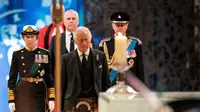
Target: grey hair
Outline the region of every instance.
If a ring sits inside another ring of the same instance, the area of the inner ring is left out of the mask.
[[[92,39],[92,35],[90,31],[87,27],[81,26],[79,26],[75,31],[75,32],[74,36],[75,34],[74,39],[75,41],[77,38],[77,33],[83,33],[88,34],[90,41]]]
[[[78,22],[79,22],[79,15],[77,11],[70,9],[69,11],[68,9],[65,13],[72,12],[76,14]],[[64,15],[65,15],[66,14],[64,14]]]

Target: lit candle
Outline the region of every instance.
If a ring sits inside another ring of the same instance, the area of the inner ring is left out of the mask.
[[[118,34],[115,38],[115,53],[114,54],[115,58],[114,56],[115,60],[115,64],[119,65],[118,64],[120,65],[118,66],[122,66],[122,67],[127,65],[127,37],[122,35],[119,31]]]

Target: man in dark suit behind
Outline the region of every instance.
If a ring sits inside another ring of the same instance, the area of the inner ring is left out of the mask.
[[[64,14],[64,24],[66,29],[65,32],[61,33],[60,46],[61,51],[60,49],[61,56],[66,53],[68,53],[72,51],[77,47],[74,42],[73,38],[74,32],[77,27],[79,23],[79,18],[78,13],[74,10],[67,10]],[[54,36],[53,35],[52,40],[50,44],[49,51],[50,57],[50,61],[51,71],[53,78],[56,77],[56,74],[54,74],[55,62],[55,42],[56,36]]]
[[[74,43],[73,36],[74,38],[74,33],[77,27],[78,27],[79,21],[79,17],[78,13],[74,10],[67,10],[64,14],[64,25],[66,29],[65,28],[65,32],[61,33],[60,46],[61,57],[64,54],[68,53],[76,49],[77,47],[78,46]],[[49,51],[50,57],[50,61],[51,71],[53,78],[56,77],[56,74],[54,74],[55,64],[55,44],[56,36],[54,36],[53,35],[52,40],[50,44]],[[92,39],[92,44],[90,44],[90,47],[95,46],[93,45],[93,41]]]
[[[90,48],[92,36],[88,28],[84,27],[78,27],[75,32],[75,36],[74,38],[75,42],[77,45],[77,49],[69,53],[62,56],[62,74],[61,72],[62,78],[62,96],[64,96],[64,101],[62,104],[62,110],[64,110],[64,112],[72,112],[76,110],[78,110],[82,112],[86,109],[87,110],[96,110],[97,108],[97,101],[98,93],[102,91],[104,91],[108,88],[109,80],[109,72],[106,57],[104,53],[98,50],[97,50]]]

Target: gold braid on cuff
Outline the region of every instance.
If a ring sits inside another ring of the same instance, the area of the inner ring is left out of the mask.
[[[48,88],[49,99],[50,98],[55,98],[55,89],[53,88]]]
[[[14,94],[13,89],[12,91],[9,87],[8,90],[8,100],[14,100]]]

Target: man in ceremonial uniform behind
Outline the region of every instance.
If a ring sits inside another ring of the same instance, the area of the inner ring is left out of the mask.
[[[37,48],[36,43],[38,36],[39,32],[36,27],[37,26],[29,25],[25,25],[21,33],[26,46],[23,48],[13,53],[12,61],[9,75],[8,86],[8,96],[9,108],[11,112],[17,111],[18,112],[45,112],[48,107],[46,107],[46,101],[49,101],[49,107],[50,111],[52,111],[54,107],[54,100],[55,96],[54,91],[54,85],[52,76],[50,74],[49,56],[47,50],[39,48]]]
[[[130,67],[131,65],[131,68],[129,70],[133,72],[143,83],[144,81],[144,77],[143,64],[142,49],[142,45],[141,41],[137,38],[132,36],[128,36],[126,33],[128,26],[130,18],[130,17],[127,13],[118,11],[120,12],[115,12],[111,15],[110,19],[112,23],[112,27],[114,31],[114,33],[113,37],[106,38],[101,41],[99,45],[100,50],[105,52],[108,63],[109,68],[110,72],[110,81],[112,85],[114,85],[116,81],[117,72],[111,69],[110,67],[113,63],[114,59],[115,52],[114,54],[115,49],[114,47],[115,39],[114,37],[118,35],[118,33],[119,31],[122,35],[127,37],[128,38],[127,53],[127,62]]]
[[[90,48],[91,41],[92,37],[90,32],[88,28],[84,27],[78,27],[75,32],[75,36],[74,38],[75,42],[77,45],[77,49],[69,53],[62,56],[62,94],[64,99],[64,103],[62,109],[66,112],[72,112],[76,111],[81,112],[88,112],[88,110],[97,111],[97,101],[98,93],[102,91],[104,91],[108,88],[109,80],[109,74],[107,62],[105,54],[101,51]]]

